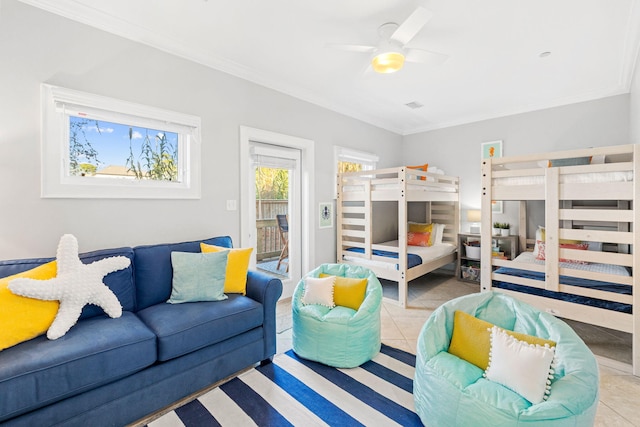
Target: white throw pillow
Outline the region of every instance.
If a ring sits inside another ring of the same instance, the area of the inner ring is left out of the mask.
[[[324,278],[320,278],[308,277],[304,279],[305,284],[304,292],[301,300],[303,304],[307,305],[312,304],[318,304],[331,308],[335,307],[334,298],[334,286],[336,278],[335,276],[329,276]]]
[[[551,381],[553,377],[553,363],[555,352],[555,347],[543,346],[531,344],[519,340],[509,335],[497,326],[492,326],[491,331],[491,347],[489,365],[484,375],[488,379],[503,385],[519,394],[533,404],[540,403],[548,398],[550,391]]]
[[[433,227],[434,227],[435,230],[434,245],[442,244],[443,240],[443,236],[445,227],[445,224],[440,224],[434,223]]]
[[[70,328],[75,325],[79,318],[85,305],[90,304],[99,306],[112,318],[119,318],[122,314],[122,307],[117,297],[113,292],[103,281],[104,277],[110,273],[127,268],[130,264],[130,259],[124,256],[117,256],[104,258],[86,265],[79,259],[78,242],[76,237],[70,234],[66,234],[61,237],[58,245],[56,258],[57,264],[57,277],[45,280],[40,280],[25,278],[18,278],[11,281],[8,286],[9,290],[17,295],[50,301],[55,299],[60,302],[57,314],[47,332],[47,336],[50,340],[54,340],[65,335]]]
[[[540,241],[542,241],[542,230],[545,228],[542,226],[538,226],[536,230],[535,237],[535,243],[533,251],[533,256],[537,258],[539,250],[538,243]]]

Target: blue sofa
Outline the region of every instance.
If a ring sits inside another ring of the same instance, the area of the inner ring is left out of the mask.
[[[172,280],[171,252],[200,252],[200,241],[101,250],[83,254],[79,257],[86,263],[113,256],[127,256],[131,261],[129,268],[106,275],[104,282],[117,296],[123,308],[122,316],[115,319],[108,318],[98,306],[86,305],[80,319],[62,338],[50,341],[44,335],[0,351],[0,424],[10,426],[119,426],[133,422],[258,363],[270,361],[276,350],[275,325],[275,305],[282,292],[282,281],[254,271],[248,271],[246,296],[231,293],[225,301],[173,304],[165,303],[171,294]],[[31,269],[53,258],[0,261],[0,278]],[[226,236],[202,240],[207,244],[232,247],[231,238]]]

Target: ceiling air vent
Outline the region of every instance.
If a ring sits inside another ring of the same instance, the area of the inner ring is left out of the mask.
[[[424,106],[424,105],[416,101],[412,101],[414,102],[410,102],[404,105],[412,109],[418,109]]]

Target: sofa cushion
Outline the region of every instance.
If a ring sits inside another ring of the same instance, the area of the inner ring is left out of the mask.
[[[261,304],[250,298],[237,294],[231,294],[227,300],[210,302],[196,302],[180,304],[171,304],[165,303],[154,305],[136,313],[150,329],[156,334],[158,342],[158,360],[166,361],[219,342],[259,326],[263,324],[263,308]]]
[[[129,258],[132,262],[127,268],[110,273],[104,277],[103,283],[111,289],[118,299],[122,307],[123,311],[134,311],[136,304],[136,294],[133,283],[133,248],[126,248],[107,249],[88,252],[78,255],[83,263],[88,264],[108,257],[123,256]],[[55,258],[36,258],[16,260],[0,261],[0,277],[8,276],[29,270],[51,261],[55,260]],[[80,319],[85,319],[105,314],[102,308],[94,305],[84,305]]]
[[[81,321],[63,337],[53,342],[41,336],[0,352],[0,421],[74,395],[127,376],[153,364],[156,360],[156,336],[131,312],[124,312],[121,318],[112,319],[105,316],[95,317]]]
[[[173,272],[171,262],[171,252],[200,252],[200,243],[232,248],[231,237],[224,236],[204,240],[171,244],[160,244],[134,247],[136,295],[137,310],[141,310],[156,304],[164,303],[171,297]]]

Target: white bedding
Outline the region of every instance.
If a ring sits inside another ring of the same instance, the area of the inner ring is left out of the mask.
[[[615,182],[628,182],[633,181],[633,173],[630,171],[618,171],[614,172],[601,172],[570,174],[564,174],[560,175],[560,183],[592,183]],[[534,176],[506,177],[502,178],[496,178],[492,181],[495,186],[528,185],[536,185],[544,183],[544,175],[536,175]]]
[[[575,263],[559,262],[559,267],[607,274],[612,274],[624,276],[630,276],[628,270],[622,266],[610,264],[592,263],[585,264]],[[539,265],[544,265],[546,261],[537,259],[532,252],[523,252],[514,259],[514,263],[533,263]],[[508,267],[518,268],[515,264]]]
[[[414,246],[407,246],[407,252],[418,255],[422,258],[423,263],[425,263],[452,253],[456,251],[456,246],[449,243],[440,243],[430,247]],[[363,265],[375,266],[393,270],[397,269],[397,262],[386,262],[366,259],[354,256],[344,255],[343,259],[347,261],[354,262]],[[389,246],[383,250],[394,252],[398,252],[398,240],[381,243],[380,245]]]

